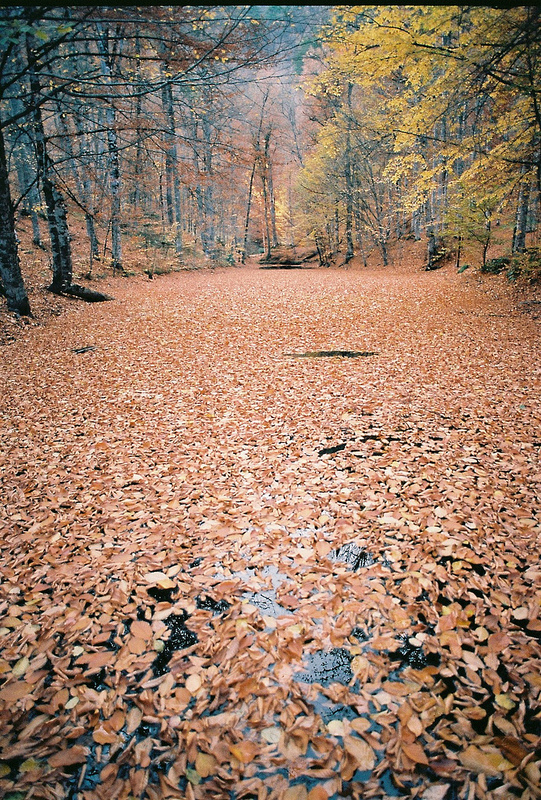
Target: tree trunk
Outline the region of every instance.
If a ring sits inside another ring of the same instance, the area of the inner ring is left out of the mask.
[[[56,293],[61,293],[72,284],[72,272],[71,239],[68,227],[64,199],[53,178],[52,165],[47,150],[47,142],[44,130],[40,102],[41,88],[39,78],[35,68],[35,59],[30,34],[26,38],[31,96],[31,106],[33,110],[33,124],[39,176],[47,211],[47,217],[52,253],[52,259],[53,277],[50,290]]]
[[[70,132],[63,111],[58,103],[56,117],[60,134],[64,141],[64,146],[72,176],[78,191],[85,214],[85,220],[90,249],[90,273],[92,270],[93,260],[99,258],[99,244],[95,231],[91,184],[88,173],[84,151],[86,135],[78,113],[73,114],[74,125],[79,141],[80,170],[73,149]]]
[[[265,106],[269,95],[268,88],[262,102],[258,131],[254,143],[254,148],[255,152],[253,164],[250,177],[244,231],[242,256],[241,263],[245,264],[250,215],[253,192],[253,185],[256,171],[260,157],[260,139],[262,130]]]
[[[353,169],[351,153],[351,116],[352,112],[351,99],[353,86],[348,82],[347,99],[347,122],[346,137],[345,160],[345,178],[346,206],[345,229],[346,245],[345,262],[347,263],[354,257],[353,234],[353,196],[354,192],[353,183]]]
[[[116,129],[116,115],[114,105],[110,101],[106,108],[106,120],[109,161],[109,181],[111,196],[111,244],[112,258],[111,265],[114,273],[118,271],[123,273],[122,256],[122,248],[120,227],[121,215],[121,179],[118,140]],[[105,83],[111,87],[112,82],[108,36],[108,32],[101,23],[95,23],[98,31],[97,42],[98,50],[100,54],[101,70]]]
[[[27,132],[22,130],[17,133],[12,150],[12,158],[15,163],[20,193],[22,198],[22,205],[23,211],[31,220],[34,246],[43,247],[37,211],[40,204],[39,192],[37,186],[37,175],[32,173],[31,165],[33,154],[33,147],[32,142]],[[25,107],[19,98],[10,98],[10,105],[13,115],[20,113]]]
[[[272,243],[272,247],[278,247],[278,239],[276,225],[276,219],[275,200],[272,175],[272,165],[270,159],[270,142],[271,130],[269,129],[264,138],[264,168],[268,194],[268,202],[270,221],[270,230]]]
[[[250,177],[247,202],[246,213],[244,228],[243,245],[241,259],[241,263],[245,263],[250,216],[253,191],[253,185],[257,163],[257,156],[255,156],[253,165]]]
[[[264,207],[264,232],[265,248],[264,259],[268,261],[271,257],[270,221],[269,216],[269,201],[265,165],[263,165],[261,175],[263,193]]]
[[[515,225],[514,227],[512,245],[512,253],[519,253],[524,251],[526,246],[526,237],[528,217],[528,213],[530,189],[530,180],[522,180],[520,183],[517,204]],[[526,170],[523,165],[522,172],[524,174]]]
[[[30,306],[21,273],[15,229],[13,207],[11,197],[3,133],[0,126],[0,276],[2,288],[6,298],[8,310],[17,314],[25,316],[31,316]]]
[[[175,227],[175,248],[177,256],[182,255],[182,223],[181,200],[180,181],[178,171],[178,159],[176,141],[176,130],[172,87],[170,82],[166,82],[162,89],[162,106],[167,121],[166,136],[166,196],[168,224]]]

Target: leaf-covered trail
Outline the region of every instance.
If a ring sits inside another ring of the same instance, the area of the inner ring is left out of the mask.
[[[541,577],[539,555],[541,490],[538,325],[452,272],[237,270],[164,276],[156,281],[117,282],[114,303],[76,309],[3,348],[0,408],[1,521],[0,795],[15,798],[242,798],[297,800],[354,797],[416,796],[427,799],[539,797]],[[291,355],[326,350],[374,352],[357,358],[296,358]]]

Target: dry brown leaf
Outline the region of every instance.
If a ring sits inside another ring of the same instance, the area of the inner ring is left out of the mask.
[[[81,745],[74,745],[73,747],[62,750],[52,755],[48,759],[50,766],[54,768],[68,766],[79,763],[85,762],[89,753],[89,748]]]
[[[324,788],[320,786],[316,786],[311,789],[308,793],[307,800],[328,800],[329,796],[328,792]]]
[[[417,764],[429,765],[428,759],[424,751],[423,747],[419,744],[414,742],[415,743],[402,743],[402,750],[407,757],[412,761]]]
[[[497,750],[483,750],[473,745],[469,745],[463,752],[459,754],[459,758],[463,766],[475,772],[496,776],[501,774],[504,770],[512,768],[513,765]]]
[[[244,740],[229,747],[232,755],[239,761],[244,764],[250,763],[260,752],[260,748],[253,742],[248,740]]]
[[[343,745],[346,752],[355,760],[357,768],[362,771],[373,770],[375,763],[375,755],[374,751],[370,745],[362,739],[351,736],[344,736]]]
[[[195,762],[195,768],[198,774],[203,778],[205,778],[215,774],[217,766],[216,758],[211,754],[200,752],[197,755]]]
[[[32,693],[32,687],[24,681],[16,681],[3,686],[0,690],[0,699],[8,703],[15,703],[22,698]]]

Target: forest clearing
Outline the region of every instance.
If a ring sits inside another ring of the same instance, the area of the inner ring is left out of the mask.
[[[483,285],[451,268],[428,273],[404,262],[395,268],[260,270],[255,266],[114,281],[110,303],[72,306],[40,327],[26,326],[2,354],[2,607],[0,792],[7,798],[335,798],[342,797],[499,798],[539,796],[540,736],[540,614],[539,323],[512,302],[502,275]],[[372,354],[355,357],[293,357],[327,351]]]
[[[0,798],[6,800],[322,800],[407,797],[422,800],[541,800],[541,428],[539,331],[541,271],[541,10],[533,6],[23,6],[0,7]]]

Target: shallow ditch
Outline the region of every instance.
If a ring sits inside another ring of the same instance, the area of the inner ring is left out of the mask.
[[[351,358],[368,357],[377,355],[378,353],[374,351],[362,351],[340,350],[322,350],[320,351],[309,351],[302,353],[285,353],[285,357],[300,358]]]

